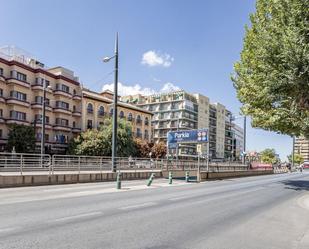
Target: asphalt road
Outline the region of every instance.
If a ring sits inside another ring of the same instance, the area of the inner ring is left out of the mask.
[[[198,184],[194,183],[188,184],[180,181],[174,182],[173,186],[169,186],[166,180],[155,180],[154,185],[150,188],[145,187],[145,181],[123,182],[123,190],[114,190],[115,183],[99,183],[34,187],[22,188],[0,189],[0,249],[70,248],[74,249],[85,248],[109,248],[132,249],[153,248],[224,249],[309,249],[309,172],[288,174],[253,177],[207,182]]]

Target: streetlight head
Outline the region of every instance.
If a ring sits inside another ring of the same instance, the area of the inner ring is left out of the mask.
[[[104,57],[103,59],[103,63],[104,61],[105,63],[110,61],[111,58],[109,57]]]

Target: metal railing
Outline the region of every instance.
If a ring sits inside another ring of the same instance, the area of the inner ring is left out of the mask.
[[[112,171],[112,162],[110,157],[96,156],[63,155],[54,155],[52,156],[48,155],[32,154],[10,153],[0,153],[0,172],[20,172],[20,173],[33,171],[36,172],[44,171],[52,174],[56,171],[61,171],[88,172],[86,171],[108,172]],[[121,171],[156,170],[172,171],[183,170],[196,170],[212,172],[243,171],[250,170],[248,166],[240,163],[232,162],[209,162],[208,164],[206,159],[194,160],[172,160],[147,158],[117,157],[116,159],[117,165],[117,169]],[[267,170],[266,169],[259,169],[261,170]]]

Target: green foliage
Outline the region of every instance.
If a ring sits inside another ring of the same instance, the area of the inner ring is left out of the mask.
[[[239,100],[243,103],[242,112],[247,115],[251,116],[253,126],[286,134],[295,135],[304,135],[309,136],[309,37],[309,0],[257,0],[256,7],[256,12],[250,16],[251,26],[246,28],[246,32],[240,61],[234,64],[235,73],[232,78]]]
[[[9,130],[7,148],[10,153],[13,149],[14,146],[17,153],[29,153],[34,152],[36,139],[35,138],[35,132],[33,127],[29,126],[14,124],[13,124],[9,126]]]
[[[294,154],[294,161],[296,164],[300,164],[304,162],[304,159],[302,155],[295,153]],[[292,154],[288,155],[288,158],[289,162],[292,162]]]
[[[264,163],[269,163],[273,164],[277,162],[278,162],[278,157],[277,159],[276,153],[274,149],[268,149],[270,148],[266,149],[261,152],[260,153],[261,161]]]
[[[153,146],[153,143],[150,143],[144,140],[140,139],[134,139],[135,147],[136,148],[136,152],[135,156],[138,157],[146,158],[150,157],[150,153]]]
[[[90,129],[82,133],[70,143],[69,148],[70,148],[69,153],[74,154],[80,155],[101,156],[111,156],[112,152],[112,123],[110,119],[106,119],[102,127],[98,130],[94,129]],[[123,120],[118,120],[117,143],[117,157],[126,157],[135,154],[135,146],[132,135],[132,130],[130,125]]]
[[[166,143],[162,142],[158,142],[160,143],[155,143],[152,148],[151,150],[152,154],[152,157],[157,158],[164,158],[166,156],[167,152],[167,150]]]

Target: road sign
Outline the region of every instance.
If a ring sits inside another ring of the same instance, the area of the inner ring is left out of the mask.
[[[168,132],[167,136],[167,140],[168,144],[187,143],[204,143],[208,142],[208,129],[200,129],[198,130],[192,130],[174,131]]]

